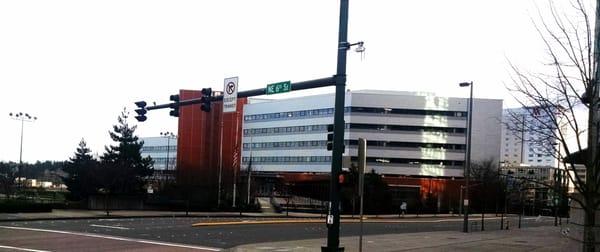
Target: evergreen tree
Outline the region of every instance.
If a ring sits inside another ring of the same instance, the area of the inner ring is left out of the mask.
[[[69,197],[73,200],[78,200],[85,199],[90,195],[96,193],[96,184],[94,178],[94,172],[97,167],[97,162],[91,155],[91,150],[88,148],[84,139],[82,139],[79,144],[75,152],[74,156],[64,163],[63,171],[69,175],[62,178],[70,193]]]
[[[141,153],[141,149],[143,145],[143,141],[139,141],[138,137],[134,135],[137,126],[130,126],[127,121],[129,114],[125,108],[118,118],[118,124],[113,126],[113,130],[109,134],[111,138],[117,144],[105,147],[105,152],[101,158],[100,172],[99,177],[105,192],[113,194],[135,194],[143,192],[146,180],[153,172],[153,162],[150,157],[142,158]]]

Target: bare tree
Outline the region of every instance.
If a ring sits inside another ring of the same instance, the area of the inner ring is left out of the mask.
[[[581,205],[585,213],[583,240],[583,251],[594,251],[597,233],[595,214],[600,204],[599,182],[600,178],[598,152],[598,109],[599,101],[597,89],[599,72],[597,69],[600,52],[595,43],[598,39],[599,27],[594,25],[586,3],[582,0],[571,0],[568,8],[558,8],[555,2],[549,1],[548,16],[539,12],[539,21],[532,21],[544,45],[549,57],[549,62],[544,66],[549,70],[536,73],[527,72],[511,63],[512,73],[512,82],[508,87],[517,101],[524,107],[523,111],[511,113],[509,122],[505,122],[506,127],[516,132],[521,132],[522,140],[540,147],[540,152],[554,155],[565,168],[570,181],[577,193],[571,199]],[[585,165],[585,174],[576,170],[576,165]],[[587,144],[579,138],[585,134],[589,135]],[[585,156],[579,161],[571,156]]]

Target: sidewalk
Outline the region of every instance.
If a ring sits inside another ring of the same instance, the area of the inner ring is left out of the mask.
[[[134,218],[157,217],[182,217],[186,216],[193,217],[239,217],[241,212],[189,212],[187,216],[185,211],[167,211],[117,210],[111,211],[108,217],[105,211],[99,210],[55,209],[51,212],[33,213],[0,213],[0,222],[12,221],[29,220],[69,219],[115,218]],[[280,218],[324,218],[324,214],[312,213],[304,213],[292,212],[272,213],[242,212],[241,217],[259,217]],[[435,215],[431,214],[425,215],[407,215],[401,218],[396,215],[365,215],[366,218],[373,219],[403,219],[426,218],[439,218],[458,217],[458,215],[440,214]],[[342,215],[342,218],[352,218],[351,215]],[[490,217],[495,216],[492,214],[486,214],[486,217]],[[358,220],[358,215],[352,216]],[[479,215],[472,215],[474,219]]]
[[[186,215],[186,211],[157,211],[115,210],[108,212],[111,213],[107,216],[105,211],[97,210],[77,210],[71,209],[67,210],[59,209],[55,209],[51,212],[33,213],[0,213],[0,222],[10,221],[33,220],[65,219],[82,219],[105,218],[136,218],[159,217],[182,217],[186,216],[193,217],[240,217],[240,212],[190,212]],[[262,213],[243,213],[243,216],[249,217],[256,216],[262,216]]]
[[[560,227],[545,226],[540,227],[520,229],[478,232],[466,234],[461,232],[452,231],[397,234],[373,235],[363,237],[363,251],[481,251],[575,251],[574,243],[560,233]],[[242,245],[228,250],[234,252],[292,251],[302,252],[307,251],[320,251],[321,246],[326,245],[326,239],[312,239],[306,240],[253,244]],[[356,235],[352,237],[340,237],[340,245],[345,247],[345,251],[358,251],[359,239]]]

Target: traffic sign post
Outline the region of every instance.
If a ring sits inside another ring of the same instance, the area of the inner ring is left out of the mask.
[[[281,93],[290,92],[292,86],[290,81],[283,81],[285,82],[280,82],[276,83],[268,84],[266,88],[266,94],[268,95]]]

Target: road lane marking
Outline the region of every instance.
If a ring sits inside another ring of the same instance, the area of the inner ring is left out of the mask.
[[[129,230],[130,228],[123,227],[117,226],[113,226],[101,225],[91,224],[90,226],[96,227],[109,228],[124,230]]]
[[[0,245],[0,248],[4,248],[7,249],[23,251],[38,252],[50,252],[52,251],[43,250],[31,249],[18,247],[8,246]]]
[[[66,231],[45,229],[31,228],[20,227],[6,226],[0,226],[0,228],[18,230],[34,231],[73,235],[89,237],[106,239],[133,242],[148,244],[165,246],[185,248],[202,250],[215,251],[221,251],[221,248],[216,248],[200,246],[189,245],[173,243],[165,242],[161,242],[149,240],[131,238],[119,237],[115,236],[85,233]]]

